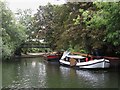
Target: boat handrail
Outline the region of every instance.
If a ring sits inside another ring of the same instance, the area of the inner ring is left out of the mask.
[[[75,54],[80,55],[86,57],[92,57],[92,55],[88,54],[86,54],[78,52],[71,52],[71,54]]]
[[[68,55],[67,57],[79,59],[83,59],[87,57],[85,57],[76,55]]]

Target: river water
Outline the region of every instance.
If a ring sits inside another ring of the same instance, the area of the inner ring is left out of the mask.
[[[90,70],[84,69],[81,70],[73,68],[62,66],[58,64],[54,63],[52,63],[46,62],[42,57],[40,58],[26,58],[12,62],[3,62],[2,65],[2,84],[3,88],[118,88],[120,84],[119,79],[119,71],[115,69],[97,70]]]

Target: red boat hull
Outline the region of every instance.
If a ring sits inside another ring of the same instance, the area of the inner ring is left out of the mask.
[[[46,58],[47,61],[59,62],[59,61],[61,57],[61,55],[48,55]]]

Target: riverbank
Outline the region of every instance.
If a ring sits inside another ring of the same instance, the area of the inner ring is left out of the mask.
[[[104,57],[107,58],[109,61],[110,59],[110,67],[119,68],[120,66],[120,58],[116,57]]]
[[[22,54],[21,56],[17,56],[17,55],[13,58],[33,58],[38,57],[42,57],[46,54],[48,53],[28,53],[26,54]]]

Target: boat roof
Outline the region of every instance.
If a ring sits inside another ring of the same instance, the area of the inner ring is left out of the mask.
[[[87,58],[79,55],[68,55],[67,57],[79,59]]]

